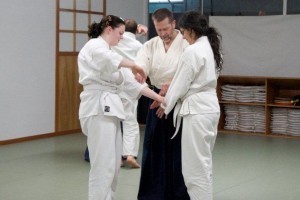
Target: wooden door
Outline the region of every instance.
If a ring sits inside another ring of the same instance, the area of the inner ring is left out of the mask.
[[[82,88],[78,82],[78,72],[77,59],[78,53],[82,47],[88,40],[87,32],[88,30],[88,25],[95,21],[98,22],[106,15],[106,0],[57,0],[56,9],[56,74],[55,119],[55,132],[75,132],[80,130],[80,125],[78,117],[78,112],[80,100],[79,97]]]

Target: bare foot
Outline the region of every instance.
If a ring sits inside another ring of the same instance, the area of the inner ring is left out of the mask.
[[[139,164],[133,156],[127,156],[127,163],[133,168],[140,168],[140,165]]]
[[[122,158],[121,160],[120,167],[124,167],[124,162]]]

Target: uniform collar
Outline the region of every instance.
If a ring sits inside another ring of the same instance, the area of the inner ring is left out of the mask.
[[[98,39],[102,42],[104,43],[107,48],[110,48],[109,44],[100,36],[96,39]]]

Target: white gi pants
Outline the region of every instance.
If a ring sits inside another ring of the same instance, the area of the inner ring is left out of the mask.
[[[120,120],[116,117],[98,115],[80,119],[82,130],[88,137],[87,143],[89,149],[90,163],[91,167],[89,175],[89,200],[113,200],[116,189],[121,159],[122,147],[122,138],[120,124]]]
[[[137,106],[138,100],[134,100],[132,103],[128,102],[124,104],[124,108],[126,113],[126,119],[122,122],[123,124],[123,151],[122,155],[126,156],[131,155],[137,157],[139,149],[140,135],[139,125],[137,121]]]
[[[210,114],[205,114],[189,115],[183,116],[182,137],[182,171],[185,183],[191,200],[213,200],[212,177],[212,151],[214,147],[215,141],[217,134],[217,129],[219,118],[219,113],[214,113]]]

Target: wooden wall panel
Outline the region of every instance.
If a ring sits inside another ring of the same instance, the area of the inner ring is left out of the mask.
[[[55,130],[56,133],[77,132],[80,130],[80,125],[78,117],[78,113],[80,101],[80,93],[82,89],[78,82],[78,75],[77,58],[78,52],[83,44],[88,41],[87,33],[89,24],[91,23],[92,16],[96,16],[99,19],[106,15],[106,0],[84,0],[80,1],[74,0],[68,1],[56,0],[56,76],[56,86]]]
[[[56,132],[80,129],[80,125],[78,117],[78,114],[80,99],[79,97],[82,90],[82,86],[78,82],[78,75],[77,56],[71,55],[65,55],[63,56],[59,56],[58,60],[57,83],[58,84],[57,89],[57,102],[56,128]]]

